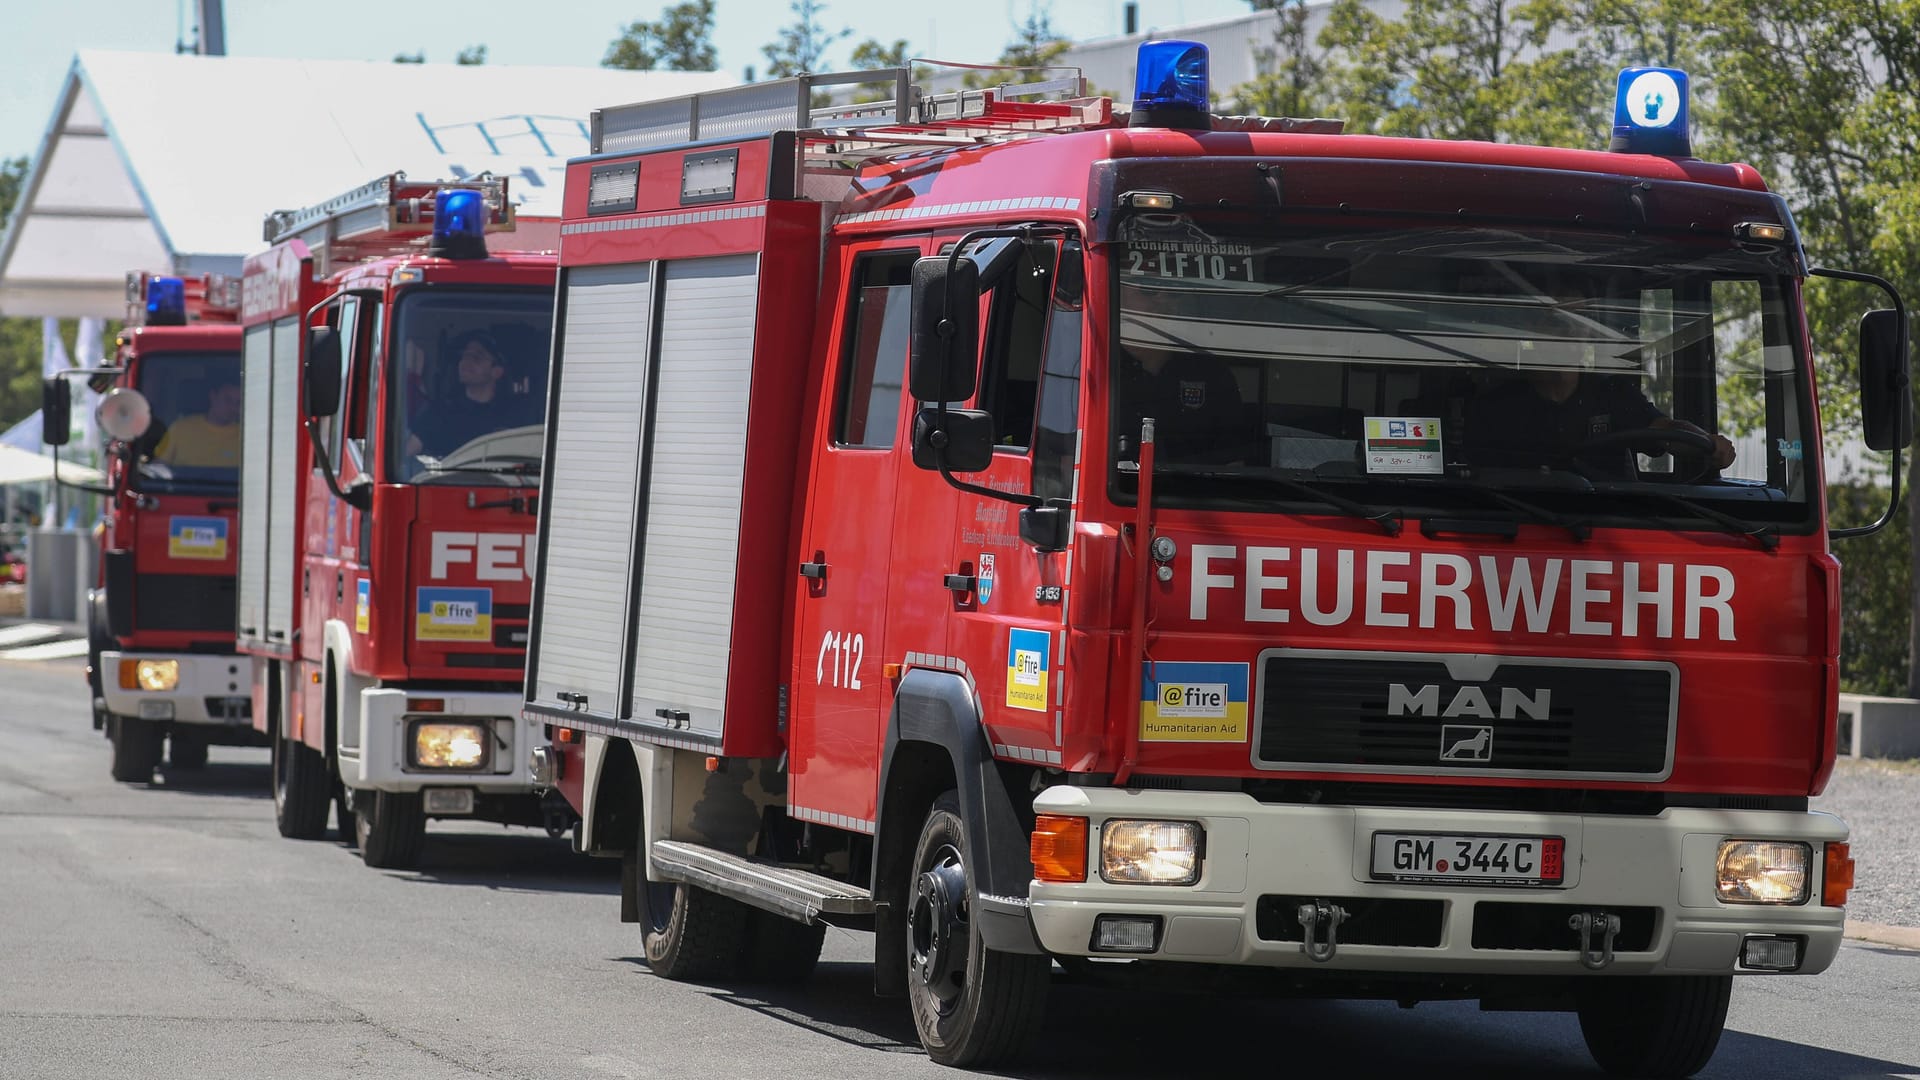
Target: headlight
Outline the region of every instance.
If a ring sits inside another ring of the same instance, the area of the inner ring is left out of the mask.
[[[1728,903],[1777,904],[1800,904],[1808,898],[1810,847],[1806,843],[1729,840],[1721,842],[1717,862],[1716,890],[1720,901]]]
[[[1163,885],[1187,885],[1199,880],[1204,832],[1198,822],[1117,819],[1104,822],[1101,835],[1101,878],[1110,883],[1129,883]]]
[[[414,727],[414,764],[419,767],[470,770],[482,768],[488,760],[489,736],[484,725],[469,723],[423,722]]]
[[[159,692],[172,691],[179,683],[179,662],[175,660],[142,660],[135,664],[135,679],[138,689],[148,692]]]

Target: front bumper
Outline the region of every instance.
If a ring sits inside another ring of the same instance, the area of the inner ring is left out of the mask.
[[[1605,970],[1626,974],[1733,973],[1745,936],[1782,935],[1804,939],[1799,973],[1817,973],[1830,965],[1841,943],[1845,908],[1821,906],[1822,843],[1847,839],[1845,822],[1823,813],[1670,809],[1654,816],[1596,815],[1264,804],[1244,794],[1054,787],[1035,799],[1038,812],[1090,818],[1090,881],[1070,884],[1033,882],[1028,902],[1032,927],[1043,949],[1060,956],[1113,956],[1092,949],[1096,918],[1102,915],[1158,917],[1156,950],[1130,957],[1218,964],[1446,975],[1576,975],[1584,970],[1577,943],[1513,945],[1510,929],[1516,919],[1565,926],[1569,917],[1584,911],[1635,909],[1649,932],[1614,952]],[[1370,877],[1374,832],[1486,834],[1565,837],[1565,884],[1555,889],[1378,882]],[[1100,823],[1114,817],[1198,820],[1207,832],[1200,881],[1185,887],[1107,884],[1098,878]],[[1808,841],[1814,848],[1810,900],[1799,906],[1722,905],[1713,894],[1718,843],[1731,838]],[[1331,960],[1314,961],[1300,940],[1283,940],[1277,930],[1294,911],[1277,897],[1320,899],[1355,909],[1377,901],[1415,901],[1413,923],[1428,919],[1419,944],[1349,943],[1368,934],[1349,924]],[[1542,905],[1525,911],[1493,904]]]
[[[241,656],[198,653],[137,652],[103,651],[100,655],[100,681],[106,709],[115,714],[177,723],[241,727],[249,727],[251,714],[251,660]],[[178,680],[171,691],[151,692],[121,685],[120,669],[122,661],[173,661],[179,665]]]
[[[529,749],[546,742],[541,726],[520,718],[521,694],[468,691],[412,691],[390,688],[373,688],[360,693],[358,731],[342,733],[358,738],[342,739],[338,751],[341,780],[349,787],[363,791],[417,792],[432,788],[462,788],[489,795],[531,794],[535,791],[528,769]],[[490,728],[493,740],[488,761],[477,771],[410,766],[407,741],[415,721],[476,721]],[[408,712],[408,698],[433,698],[443,704],[441,710],[430,713]]]

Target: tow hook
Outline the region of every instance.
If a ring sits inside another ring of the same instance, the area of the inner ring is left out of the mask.
[[[1598,971],[1610,965],[1614,959],[1614,941],[1621,928],[1620,916],[1600,910],[1576,912],[1569,917],[1569,925],[1579,937],[1582,964],[1588,969]]]
[[[1338,950],[1338,926],[1349,917],[1345,909],[1327,901],[1318,899],[1310,904],[1301,904],[1297,910],[1297,918],[1304,930],[1301,949],[1310,960],[1322,963],[1330,961]]]

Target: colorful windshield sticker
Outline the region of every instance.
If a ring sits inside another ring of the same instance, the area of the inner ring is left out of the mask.
[[[357,633],[368,633],[370,625],[370,579],[361,578],[357,582],[355,612],[355,628]]]
[[[423,641],[487,641],[491,639],[492,590],[487,588],[455,588],[423,587],[418,589],[416,609],[416,639]]]
[[[1032,711],[1045,711],[1049,706],[1049,687],[1051,635],[1044,631],[1011,628],[1009,632],[1008,665],[1005,701],[1008,707]]]
[[[1142,668],[1140,738],[1142,742],[1245,742],[1249,739],[1248,714],[1249,664],[1177,662],[1145,662]]]
[[[978,570],[975,586],[976,597],[979,606],[986,607],[990,601],[994,587],[996,570],[994,553],[982,553],[979,557]]]
[[[174,516],[169,518],[168,553],[171,558],[188,559],[224,560],[228,552],[228,524],[225,518]]]
[[[1369,474],[1440,474],[1444,472],[1440,418],[1365,417],[1365,467]]]

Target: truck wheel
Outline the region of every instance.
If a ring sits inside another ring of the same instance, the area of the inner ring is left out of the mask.
[[[823,923],[802,923],[765,911],[749,909],[747,926],[747,945],[743,952],[741,974],[747,981],[777,984],[803,983],[811,975],[818,962],[823,946],[826,927]]]
[[[1596,1063],[1613,1075],[1675,1080],[1689,1076],[1705,1066],[1717,1047],[1728,1010],[1733,976],[1642,976],[1596,979],[1583,989],[1578,1005],[1578,1016],[1585,1042]]]
[[[413,867],[417,863],[424,844],[425,818],[420,793],[373,791],[357,793],[354,830],[363,861],[368,867],[404,869]]]
[[[659,976],[674,980],[730,978],[740,972],[748,938],[749,908],[736,901],[684,883],[657,883],[646,880],[643,872],[640,881],[640,913],[644,951],[650,968]]]
[[[182,770],[202,770],[208,765],[209,743],[203,734],[196,732],[184,732],[177,725],[168,738],[168,763],[170,767]]]
[[[161,757],[163,734],[152,721],[135,717],[110,714],[108,718],[108,731],[112,746],[111,776],[117,781],[149,784]]]
[[[271,767],[275,816],[280,835],[287,838],[306,840],[319,839],[324,832],[329,804],[324,758],[304,744],[285,738],[276,726],[271,742]]]
[[[356,813],[350,809],[346,787],[336,776],[333,781],[333,795],[332,799],[337,833],[340,842],[350,846],[358,847],[358,827]]]
[[[1047,956],[999,953],[986,949],[970,920],[971,882],[968,844],[956,793],[949,790],[936,800],[925,820],[912,864],[907,923],[908,996],[920,1040],[934,1062],[957,1067],[982,1066],[1016,1057],[1040,1030],[1052,963]]]

